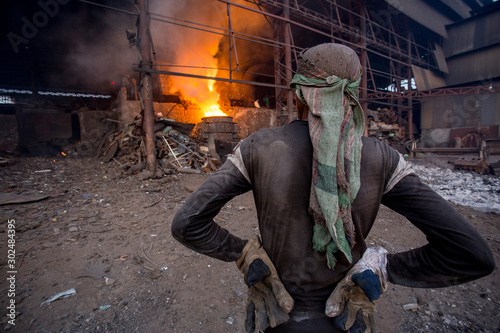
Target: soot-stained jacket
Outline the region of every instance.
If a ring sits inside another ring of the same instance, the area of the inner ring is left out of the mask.
[[[213,219],[224,205],[235,196],[251,190],[254,196],[263,246],[275,265],[282,281],[295,301],[295,309],[319,308],[323,312],[325,302],[337,283],[351,266],[339,251],[336,256],[337,262],[333,270],[327,267],[325,255],[312,249],[313,218],[308,212],[312,168],[312,150],[307,121],[295,121],[288,125],[278,128],[262,130],[243,140],[228,161],[190,196],[174,217],[172,228],[173,236],[186,246],[198,252],[226,261],[232,261],[238,259],[246,242],[214,223]],[[447,202],[422,182],[411,170],[399,153],[381,141],[371,138],[362,138],[361,187],[352,206],[352,214],[356,235],[356,245],[352,251],[354,263],[361,257],[367,246],[365,242],[382,204],[403,215],[427,236],[428,244],[419,248],[388,255],[388,272],[391,283],[414,287],[444,287],[469,281],[491,273],[494,267],[492,253],[484,240],[472,226]]]

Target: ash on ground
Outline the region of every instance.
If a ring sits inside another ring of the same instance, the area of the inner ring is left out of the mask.
[[[445,199],[452,203],[467,207],[470,207],[483,212],[500,214],[500,177],[492,175],[483,175],[471,172],[467,172],[450,169],[449,164],[442,160],[437,164],[438,159],[426,159],[424,160],[412,160],[410,163],[418,176],[425,183]]]

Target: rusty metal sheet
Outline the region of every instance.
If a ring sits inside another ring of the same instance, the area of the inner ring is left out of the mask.
[[[441,77],[435,73],[426,69],[413,65],[412,64],[412,68],[418,90],[428,90],[442,87],[446,86],[445,80]]]
[[[482,49],[467,53],[463,55],[453,57],[448,59],[449,74],[446,79],[447,85],[453,85],[466,84],[477,81],[479,80],[481,85],[488,85],[493,83],[492,78],[500,77],[500,63],[499,59],[500,49],[500,42],[499,44],[491,47]]]
[[[449,73],[449,69],[447,64],[443,49],[441,46],[436,43],[435,46],[434,54],[439,68],[443,73]]]
[[[458,22],[448,26],[447,27],[449,38],[444,40],[444,50],[446,58],[487,47],[497,45],[500,41],[500,36],[498,32],[500,29],[500,6],[496,9],[494,9],[482,15],[478,15],[466,20]]]

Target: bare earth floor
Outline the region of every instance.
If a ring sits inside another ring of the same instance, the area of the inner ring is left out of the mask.
[[[209,175],[205,174],[182,174],[167,176],[161,179],[144,181],[135,176],[122,176],[118,164],[103,164],[95,159],[66,158],[62,157],[52,158],[12,158],[10,164],[0,167],[0,193],[50,196],[42,201],[0,205],[0,268],[2,275],[0,286],[1,331],[19,332],[244,332],[243,322],[246,299],[246,288],[241,275],[234,265],[194,253],[177,243],[170,234],[170,224],[175,213],[185,200]],[[379,332],[500,332],[500,274],[497,268],[490,276],[464,285],[441,289],[416,289],[392,285],[377,303],[376,323]],[[407,250],[425,243],[425,237],[405,219],[386,208],[382,208],[369,239],[370,245],[382,245],[391,252]],[[223,208],[216,221],[242,238],[248,238],[258,231],[252,195],[248,193],[231,201]],[[493,250],[497,265],[500,261],[500,215],[479,212],[469,208],[456,207],[484,236]],[[8,267],[8,224],[15,224],[15,274],[7,274],[14,269]],[[9,324],[8,308],[12,298],[8,291],[15,287],[15,320]],[[40,305],[52,296],[73,289],[74,295]],[[16,276],[13,284],[6,278],[12,275]]]

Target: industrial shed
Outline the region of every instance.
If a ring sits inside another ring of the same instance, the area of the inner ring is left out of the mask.
[[[328,0],[310,1],[289,0],[207,1],[197,10],[189,6],[172,6],[167,2],[151,2],[148,13],[153,58],[148,66],[140,62],[140,54],[135,46],[139,41],[136,25],[139,14],[133,1],[109,1],[102,3],[87,1],[59,1],[27,6],[12,2],[3,4],[10,15],[2,22],[6,37],[2,44],[2,74],[0,84],[3,114],[17,114],[19,126],[37,110],[67,112],[65,126],[71,126],[72,130],[51,130],[48,122],[41,136],[45,140],[52,135],[57,142],[81,138],[78,131],[81,107],[103,111],[117,109],[128,117],[141,112],[140,95],[141,78],[151,74],[155,109],[179,122],[198,123],[204,115],[206,101],[200,101],[205,93],[190,91],[192,87],[205,85],[204,81],[213,82],[220,107],[238,123],[240,135],[245,136],[260,128],[280,126],[294,119],[293,93],[287,86],[295,71],[297,54],[306,48],[322,42],[343,43],[355,49],[362,61],[364,71],[360,92],[361,101],[370,122],[366,133],[379,137],[405,149],[414,140],[419,148],[454,147],[456,137],[472,133],[489,140],[498,138],[499,112],[498,102],[499,62],[498,24],[500,5],[490,0],[443,1],[407,0],[367,1]],[[129,89],[124,103],[119,91],[125,85]],[[23,143],[24,133],[19,137],[22,145],[33,145],[33,139]],[[122,115],[114,115],[111,119],[122,119]],[[31,115],[22,116],[23,109]]]
[[[498,126],[500,122],[500,96],[498,86],[498,82],[500,75],[500,38],[496,32],[500,27],[500,5],[495,3],[471,12],[471,16],[450,24],[446,25],[447,38],[443,42],[443,56],[445,57],[446,69],[437,81],[428,84],[430,89],[435,89],[435,94],[429,93],[421,99],[422,111],[421,115],[422,123],[422,134],[427,146],[447,146],[456,136],[463,137],[471,133],[479,133],[487,139],[493,139],[498,138]],[[427,77],[422,75],[422,80],[432,81]]]

